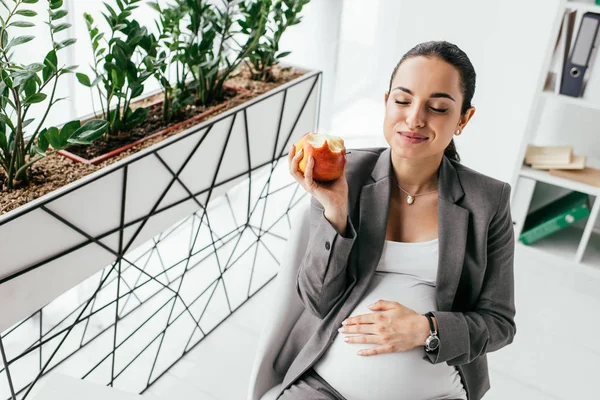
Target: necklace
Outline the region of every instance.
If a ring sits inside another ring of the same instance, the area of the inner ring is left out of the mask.
[[[411,205],[414,203],[415,199],[415,197],[422,196],[424,195],[433,193],[437,191],[437,189],[432,191],[420,194],[411,194],[402,188],[396,180],[396,183],[399,189],[408,195],[407,196],[406,202],[409,204],[407,205]]]

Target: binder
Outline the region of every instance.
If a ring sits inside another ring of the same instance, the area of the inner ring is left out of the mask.
[[[583,15],[574,45],[564,70],[561,85],[560,94],[578,98],[582,93],[584,78],[590,62],[593,48],[597,38],[600,27],[600,14],[588,12]]]
[[[528,215],[519,238],[522,243],[526,245],[530,245],[571,225],[575,222],[590,216],[590,207],[588,195],[580,192],[571,192],[571,193],[555,201]]]
[[[569,51],[571,48],[574,32],[577,11],[566,10],[563,21],[561,42],[558,51],[558,64],[557,78],[558,82],[555,86],[554,91],[555,94],[559,94],[562,80],[568,59]]]
[[[566,9],[564,13],[553,53],[550,70],[549,70],[544,87],[544,91],[551,91],[556,94],[560,94],[560,88],[564,69],[568,59],[568,55],[572,40],[577,11],[575,10]]]

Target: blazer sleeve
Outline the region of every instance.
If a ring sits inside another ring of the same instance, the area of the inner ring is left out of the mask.
[[[351,251],[356,239],[356,232],[350,219],[347,220],[347,229],[344,236],[340,235],[325,217],[323,208],[317,200],[311,198],[310,217],[310,236],[304,258],[298,269],[297,280],[297,292],[306,309],[310,310],[314,315],[322,319],[326,316],[343,294],[346,286],[346,269]]]
[[[514,274],[513,270],[514,254],[514,234],[510,208],[510,185],[504,183],[498,208],[489,226],[487,245],[487,264],[482,289],[475,310],[468,312],[455,312],[433,311],[438,327],[440,345],[436,353],[425,353],[431,363],[446,362],[450,365],[466,364],[487,353],[498,350],[512,342],[516,333],[514,295]]]

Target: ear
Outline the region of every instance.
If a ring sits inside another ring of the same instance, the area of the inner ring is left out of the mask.
[[[475,113],[476,110],[475,107],[470,107],[461,118],[459,122],[459,127],[461,130],[465,130],[464,129]]]
[[[387,105],[387,101],[389,96],[388,92],[385,92],[384,95],[384,105]]]

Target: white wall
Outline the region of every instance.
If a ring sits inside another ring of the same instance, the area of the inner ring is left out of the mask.
[[[383,115],[383,93],[387,90],[390,74],[400,57],[417,43],[429,40],[446,40],[455,43],[469,55],[479,75],[473,104],[478,108],[474,118],[456,143],[465,164],[482,172],[509,182],[517,162],[517,155],[549,40],[559,0],[507,0],[498,2],[475,0],[448,1],[440,0],[380,0],[376,19],[360,19],[361,8],[365,8],[366,1],[352,0],[345,5],[356,9],[352,12],[344,11],[344,16],[352,17],[343,20],[344,32],[349,27],[358,33],[352,38],[341,37],[335,100],[336,104],[353,106],[357,84],[364,89],[363,98],[369,99],[344,117],[345,134],[350,134],[351,126],[359,126],[361,130],[368,124],[359,121],[352,123],[348,120],[365,108],[372,112],[365,116],[373,127],[373,136],[382,135],[380,119]],[[370,44],[361,43],[359,33],[366,29]]]
[[[338,46],[342,16],[342,11],[345,2],[341,0],[313,0],[305,6],[301,15],[303,19],[300,24],[290,27],[283,35],[279,46],[281,51],[293,51],[290,55],[283,59],[285,63],[305,68],[322,70],[323,74],[319,130],[329,130],[331,118],[334,111],[333,102],[335,79],[337,72]]]

